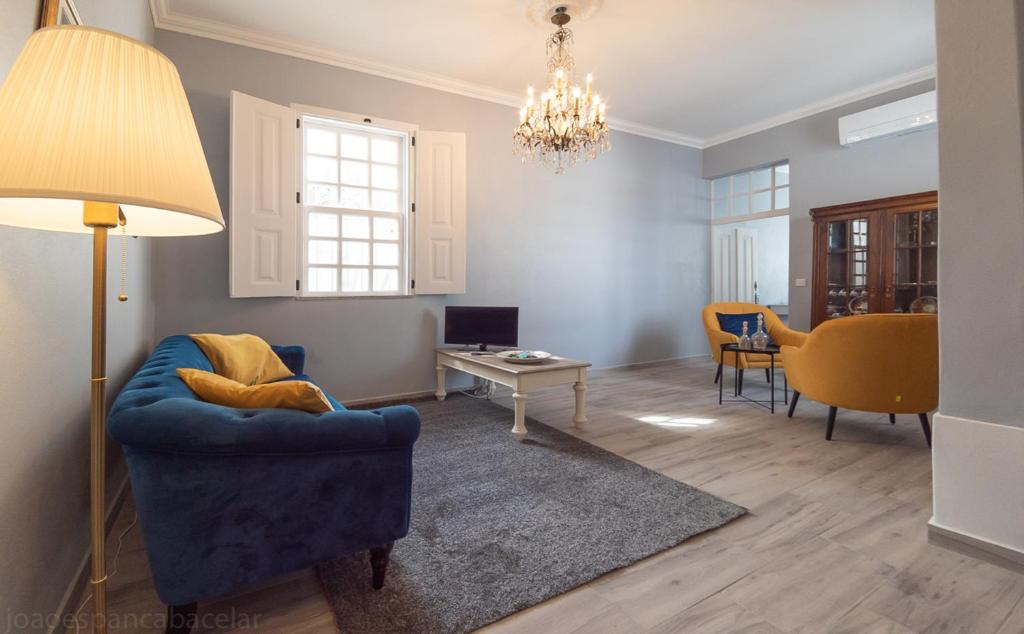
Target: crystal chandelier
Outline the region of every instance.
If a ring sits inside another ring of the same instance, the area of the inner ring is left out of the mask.
[[[547,39],[547,65],[551,84],[540,96],[540,103],[536,104],[532,85],[527,90],[527,99],[519,114],[520,121],[514,135],[514,151],[523,161],[534,160],[555,167],[555,173],[562,174],[566,168],[579,162],[596,158],[597,154],[610,148],[605,102],[592,90],[593,75],[587,74],[585,89],[573,83],[575,63],[571,51],[573,32],[564,26],[571,20],[565,6],[557,7],[550,20],[559,28]]]

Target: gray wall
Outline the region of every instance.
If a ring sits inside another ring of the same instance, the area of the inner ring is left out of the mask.
[[[934,83],[929,81],[896,90],[706,149],[703,154],[703,176],[711,178],[788,159],[791,167],[790,302],[790,326],[801,329],[809,328],[812,266],[812,226],[808,212],[816,207],[938,189],[938,162],[937,133],[932,130],[899,137],[868,142],[848,148],[838,146],[837,117],[931,90]],[[806,278],[807,287],[794,287],[794,278]]]
[[[517,112],[506,107],[284,56],[159,30],[156,44],[177,64],[186,87],[222,206],[228,207],[229,92],[233,89],[279,103],[301,103],[416,123],[423,129],[466,132],[468,147],[468,271],[466,295],[383,299],[228,299],[227,233],[201,238],[160,240],[154,247],[158,307],[156,325],[159,336],[200,331],[251,331],[271,341],[306,345],[310,372],[341,400],[432,389],[434,378],[432,351],[439,340],[444,304],[520,305],[520,345],[588,359],[599,367],[703,353],[707,350],[698,314],[708,295],[709,237],[705,189],[700,178],[701,153],[696,150],[613,131],[613,152],[558,177],[538,166],[521,166],[511,152],[511,135]]]
[[[939,289],[942,305],[940,324],[941,375],[940,411],[945,415],[1024,427],[1021,392],[1024,381],[1024,338],[1020,334],[1024,321],[1024,147],[1024,96],[1024,62],[1024,1],[993,0],[985,11],[978,11],[971,3],[942,0],[936,3],[937,15],[941,172],[940,265]]]
[[[0,323],[6,362],[0,365],[0,399],[4,412],[0,425],[0,568],[5,576],[0,587],[0,620],[13,613],[44,615],[56,609],[88,548],[88,478],[89,460],[88,419],[90,357],[91,238],[87,236],[0,227],[0,296],[5,297]],[[107,280],[110,287],[108,368],[112,395],[144,358],[153,338],[154,312],[150,284],[150,246],[147,240],[129,241],[129,303],[116,303],[118,273],[114,265]],[[140,0],[76,0],[84,22],[152,41],[153,30],[148,4]],[[37,24],[40,1],[0,0],[0,79],[4,78],[19,51]],[[111,483],[120,483],[124,470],[116,449],[111,452]],[[116,265],[118,241],[111,238],[112,260]]]

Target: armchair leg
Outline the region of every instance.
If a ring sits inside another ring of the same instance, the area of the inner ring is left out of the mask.
[[[890,424],[895,425],[896,421],[895,418],[895,414],[891,413],[888,414]]]
[[[394,546],[394,542],[390,542],[382,546],[370,549],[370,560],[372,572],[372,586],[376,591],[383,587],[390,554]]]
[[[790,418],[792,418],[794,414],[800,394],[797,390],[793,390],[793,395],[789,405],[788,416]]]
[[[835,420],[837,412],[837,407],[831,406],[830,405],[827,423],[826,436],[827,440],[831,441],[835,424]]]
[[[168,606],[165,634],[190,634],[195,626],[196,622],[197,602],[188,604],[172,606]]]
[[[723,364],[719,362],[715,376],[714,383],[718,384],[722,377],[723,368]]]
[[[929,422],[927,413],[919,413],[918,415],[929,449],[932,445],[931,436],[931,430]]]

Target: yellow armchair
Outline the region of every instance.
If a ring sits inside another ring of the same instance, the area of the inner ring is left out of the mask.
[[[766,307],[758,304],[737,302],[722,302],[705,305],[702,316],[712,358],[718,366],[715,381],[720,380],[723,362],[720,346],[725,343],[733,343],[739,341],[737,336],[721,330],[716,313],[731,314],[754,313],[763,313],[765,318],[765,327],[772,341],[778,345],[802,346],[807,337],[807,333],[789,329],[775,313]],[[749,355],[741,353],[738,357],[742,383],[742,370],[757,368],[770,368],[770,359],[764,355]],[[726,354],[724,365],[735,366],[736,355]],[[776,357],[776,367],[784,367],[784,362]],[[750,325],[750,335],[756,331],[756,323]]]
[[[938,360],[937,319],[935,315],[915,314],[870,314],[827,321],[811,332],[802,346],[782,346],[782,358],[789,385],[795,391],[788,411],[791,418],[801,395],[830,406],[825,438],[831,440],[838,408],[890,414],[890,423],[895,421],[895,413],[917,414],[929,446],[932,442],[927,414],[938,405]]]

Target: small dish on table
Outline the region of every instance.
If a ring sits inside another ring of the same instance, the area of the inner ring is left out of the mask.
[[[518,364],[539,364],[552,357],[550,353],[543,351],[510,350],[497,353],[496,356],[509,363]]]

